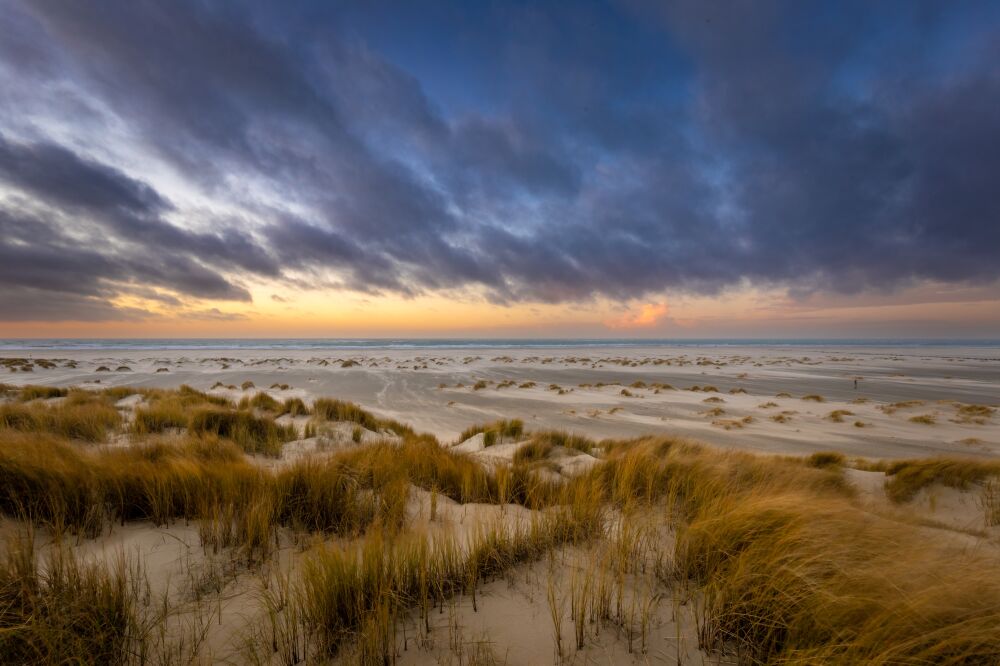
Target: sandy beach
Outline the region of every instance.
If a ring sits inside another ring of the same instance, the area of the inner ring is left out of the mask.
[[[56,366],[47,369],[35,362],[32,373],[8,372],[3,381],[15,385],[176,387],[183,384],[236,399],[263,390],[277,398],[330,396],[355,402],[381,416],[396,418],[449,443],[469,425],[504,418],[522,418],[530,429],[560,429],[597,438],[660,434],[686,436],[725,447],[784,454],[807,454],[823,449],[872,458],[896,458],[954,454],[990,457],[1000,455],[1000,422],[993,418],[980,422],[957,412],[961,405],[1000,405],[1000,349],[985,347],[774,346],[495,348],[323,350],[110,350],[31,352],[33,359],[50,357]],[[6,356],[29,356],[11,351]]]
[[[936,604],[933,612],[959,612],[991,578],[999,542],[1000,353],[989,347],[633,346],[408,349],[111,349],[6,351],[0,472],[8,482],[1,525],[9,579],[27,575],[13,564],[32,553],[42,570],[123,578],[130,639],[152,654],[201,663],[301,663],[304,655],[336,663],[449,664],[744,663],[740,646],[723,631],[726,608],[713,594],[698,559],[732,552],[722,541],[730,528],[754,534],[773,517],[828,526],[777,552],[761,537],[761,561],[718,573],[765,568],[792,552],[799,566],[839,558],[838,571],[885,582],[878,556],[899,563],[892,580],[961,563],[968,571],[960,589],[931,573],[936,588],[961,600]],[[892,613],[923,613],[892,588],[884,593]],[[438,582],[414,590],[407,566]],[[340,586],[357,600],[346,606],[324,595]],[[362,582],[372,570],[397,571],[379,582]],[[349,633],[309,634],[341,624]],[[855,600],[853,577],[846,592],[827,592]],[[24,501],[43,518],[24,519]],[[825,614],[821,594],[810,613]],[[102,629],[123,633],[118,619]],[[856,547],[873,553],[856,562]],[[695,514],[675,513],[675,501]]]

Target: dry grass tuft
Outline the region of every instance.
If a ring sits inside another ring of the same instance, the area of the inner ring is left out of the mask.
[[[22,387],[19,393],[19,400],[24,401],[28,401],[36,399],[47,399],[61,397],[65,397],[68,393],[68,389],[50,386],[29,385]]]
[[[81,392],[69,394],[65,402],[55,405],[47,405],[43,403],[12,403],[0,404],[0,429],[7,429],[30,433],[42,433],[91,442],[105,441],[109,433],[118,427],[122,420],[118,411],[101,396]]]
[[[490,446],[508,441],[517,441],[524,435],[524,425],[521,419],[505,419],[490,423],[474,425],[464,430],[458,437],[458,442],[463,442],[480,433],[484,433],[484,445]]]
[[[826,416],[830,420],[839,423],[844,421],[844,416],[854,416],[853,412],[846,410],[841,409],[832,411]]]
[[[843,466],[846,460],[844,455],[838,452],[827,451],[825,452],[817,452],[809,456],[806,461],[809,466],[817,468],[827,468]]]
[[[51,548],[43,559],[35,551],[33,536],[29,534],[16,537],[7,543],[0,565],[0,662],[11,664],[49,663],[54,664],[106,664],[131,662],[140,637],[138,616],[139,598],[137,571],[131,570],[123,558],[107,566],[80,563],[68,549],[58,546]]]
[[[413,435],[414,431],[409,426],[390,419],[381,419],[352,402],[326,398],[321,398],[314,401],[313,406],[313,414],[315,419],[330,421],[353,422],[375,432],[390,431],[400,436]]]
[[[258,417],[248,411],[230,411],[218,408],[202,408],[192,414],[189,425],[190,432],[200,435],[209,434],[232,440],[248,453],[256,453],[272,456],[279,456],[283,444],[296,438],[297,432],[293,427],[277,425],[271,417]]]
[[[966,404],[964,405],[958,405],[956,410],[957,414],[957,421],[961,423],[972,423],[980,425],[984,425],[988,423],[990,419],[996,411],[996,409],[985,405]]]
[[[885,465],[885,473],[889,478],[886,483],[886,492],[888,497],[895,502],[903,502],[911,500],[920,490],[936,483],[955,488],[968,489],[972,484],[981,482],[1000,475],[1000,462],[965,459],[935,458],[931,459],[899,461]]]

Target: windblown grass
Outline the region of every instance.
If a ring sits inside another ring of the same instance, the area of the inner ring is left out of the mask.
[[[993,477],[1000,477],[1000,462],[950,458],[934,458],[936,459],[909,460],[890,463],[886,466],[885,473],[889,477],[886,483],[886,492],[888,497],[895,502],[909,501],[922,489],[936,483],[954,488],[967,489],[973,484],[985,481]]]
[[[118,522],[147,519],[160,526],[175,520],[196,521],[202,545],[215,551],[229,549],[251,563],[271,559],[281,530],[341,537],[309,554],[298,575],[264,593],[275,648],[292,661],[329,659],[347,648],[362,663],[391,663],[398,655],[397,619],[414,609],[423,621],[454,594],[470,594],[475,608],[477,587],[521,562],[540,558],[561,545],[603,544],[601,559],[554,594],[558,606],[574,618],[574,636],[560,635],[563,651],[585,644],[595,622],[611,621],[630,644],[646,649],[650,606],[669,589],[690,598],[697,610],[700,643],[705,650],[736,651],[744,663],[996,663],[1000,657],[1000,574],[996,563],[964,548],[929,543],[913,526],[872,515],[857,504],[836,451],[794,460],[723,451],[678,439],[655,437],[600,442],[558,432],[533,433],[510,465],[489,467],[440,446],[437,440],[338,400],[316,400],[314,419],[347,421],[390,438],[362,438],[362,445],[273,469],[252,466],[244,451],[273,453],[291,433],[270,418],[289,404],[250,400],[242,410],[196,391],[168,392],[124,390],[94,394],[69,391],[60,405],[4,403],[0,431],[0,512],[51,528],[53,533],[100,534]],[[92,568],[64,559],[38,565],[29,547],[17,546],[0,563],[0,662],[119,663],[132,660],[135,634],[135,571]],[[529,524],[489,525],[467,539],[435,533],[433,538],[407,529],[413,486],[459,502],[517,504],[536,510]],[[933,482],[963,488],[982,483],[981,501],[996,514],[1000,462],[934,459],[872,465],[887,473],[887,494],[902,502]],[[82,447],[53,414],[67,408],[119,415],[110,402],[135,392],[144,394],[132,447]],[[536,469],[558,446],[593,452],[601,462],[573,479],[555,480]],[[650,566],[639,610],[621,608],[627,596],[615,591],[618,580],[641,575]],[[659,515],[673,531],[669,539],[634,527],[636,515]],[[170,427],[189,428],[179,436],[149,436]]]
[[[567,433],[562,431],[549,430],[531,433],[531,438],[533,442],[549,444],[554,447],[562,447],[588,453],[592,452],[597,448],[597,444],[592,440],[584,436],[572,433]]]
[[[466,429],[459,435],[458,442],[463,442],[480,433],[484,433],[484,440],[490,441],[486,446],[501,444],[505,441],[515,441],[521,438],[524,433],[524,423],[519,419],[505,419],[490,423],[475,425]]]
[[[554,447],[550,440],[546,439],[533,439],[518,449],[514,454],[513,461],[516,464],[522,464],[545,459],[552,451]]]
[[[314,637],[313,656],[320,659],[335,656],[348,641],[356,646],[358,663],[392,663],[397,656],[396,619],[405,609],[418,608],[422,621],[429,623],[429,614],[446,599],[458,593],[471,593],[475,605],[475,587],[499,576],[519,562],[538,558],[573,534],[568,514],[561,513],[532,522],[527,528],[511,528],[495,525],[483,528],[466,544],[452,537],[429,540],[421,535],[397,540],[385,540],[377,536],[366,540],[359,551],[325,548],[318,550],[307,560],[299,585],[292,596],[293,616],[301,618],[302,634]]]
[[[37,399],[47,399],[61,397],[65,397],[68,393],[68,389],[64,388],[50,386],[28,385],[22,388],[19,393],[19,400],[26,401]]]
[[[67,548],[53,547],[41,563],[35,551],[33,537],[29,534],[10,540],[0,561],[0,662],[7,664],[103,664],[126,663],[133,659],[135,644],[139,638],[137,612],[140,601],[137,589],[138,577],[122,558],[108,566],[80,563]]]
[[[409,426],[390,419],[381,419],[354,403],[326,398],[316,399],[313,405],[313,414],[316,419],[330,421],[343,421],[356,423],[370,430],[377,432],[388,430],[399,436],[413,435],[414,431]]]
[[[121,424],[121,414],[99,396],[71,394],[64,403],[56,405],[48,405],[40,403],[12,403],[0,404],[0,429],[8,429],[29,433],[44,433],[92,442],[98,442],[106,440],[109,433]]]
[[[281,413],[282,405],[280,402],[262,391],[257,393],[252,397],[243,397],[238,404],[238,408],[242,410],[250,409],[254,409],[274,414],[276,415]]]
[[[189,430],[194,434],[212,434],[232,440],[249,453],[258,453],[271,456],[279,456],[283,443],[294,439],[298,435],[294,427],[277,425],[271,417],[259,417],[247,411],[233,411],[216,408],[204,408],[193,413],[189,425]]]

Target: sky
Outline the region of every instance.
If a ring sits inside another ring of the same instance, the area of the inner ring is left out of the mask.
[[[658,337],[1000,337],[1000,2],[740,2],[260,2],[0,0],[0,337],[364,337],[393,336]]]

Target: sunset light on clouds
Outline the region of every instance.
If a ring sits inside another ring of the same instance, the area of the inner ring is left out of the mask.
[[[581,3],[571,10],[559,3],[365,4],[130,3],[93,5],[43,1],[5,3],[0,20],[0,336],[586,336],[705,337],[733,335],[992,336],[1000,326],[1000,223],[995,177],[1000,169],[997,4],[842,3],[818,13],[807,3]]]

